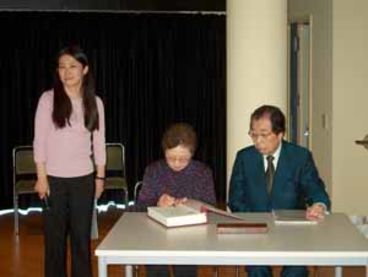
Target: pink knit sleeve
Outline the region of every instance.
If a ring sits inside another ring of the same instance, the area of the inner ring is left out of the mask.
[[[33,143],[34,151],[34,161],[37,163],[42,163],[46,162],[47,155],[46,154],[46,141],[47,135],[53,125],[52,120],[52,111],[53,95],[52,91],[47,91],[42,94],[39,100],[35,116],[34,129],[34,139]]]
[[[105,119],[104,108],[102,100],[98,97],[96,97],[97,106],[99,117],[99,129],[94,131],[93,134],[93,149],[95,161],[96,166],[97,165],[105,165],[106,163],[106,158],[105,137]]]

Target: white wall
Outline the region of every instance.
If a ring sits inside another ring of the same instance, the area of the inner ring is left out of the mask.
[[[368,151],[361,146],[355,144],[354,141],[361,139],[368,133],[368,0],[333,0],[333,103],[333,116],[332,120],[333,128],[332,153],[333,165],[332,170],[333,192],[334,210],[355,214],[361,214],[368,215]]]
[[[355,144],[354,140],[362,139],[368,132],[368,0],[288,0],[289,16],[294,17],[312,15],[312,29],[313,51],[312,55],[313,109],[313,138],[312,149],[322,176],[327,181],[330,194],[332,199],[333,211],[364,215],[368,215],[368,151],[361,146]],[[322,120],[323,114],[327,114],[327,126],[324,126]]]

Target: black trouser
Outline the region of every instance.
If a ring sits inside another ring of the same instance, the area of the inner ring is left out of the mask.
[[[45,258],[44,263],[45,277],[67,277],[66,267],[67,237],[69,234],[71,243],[72,269],[72,277],[92,277],[90,246],[91,223],[95,188],[93,175],[91,174],[86,176],[69,178],[48,177],[50,189],[49,204],[49,209],[44,211]]]
[[[196,277],[197,275],[197,266],[191,265],[175,265],[174,267],[173,265],[174,276],[177,277]],[[148,265],[150,266],[146,266],[146,273],[147,277],[168,277],[170,276],[169,271],[169,269],[167,265]]]
[[[283,266],[283,268],[280,276],[283,277],[307,277],[308,275],[308,271],[306,267],[304,266]],[[249,277],[272,277],[272,271],[270,267],[271,266],[247,266],[246,268]]]

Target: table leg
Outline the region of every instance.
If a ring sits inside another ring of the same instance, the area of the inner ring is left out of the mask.
[[[335,277],[342,277],[343,276],[342,272],[343,273],[342,267],[341,266],[337,266],[335,269]]]
[[[125,265],[125,277],[133,277],[133,266],[131,265]]]
[[[99,256],[98,259],[98,276],[101,277],[107,277],[107,267],[104,257]]]

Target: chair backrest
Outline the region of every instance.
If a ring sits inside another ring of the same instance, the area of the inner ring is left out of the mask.
[[[35,193],[34,189],[34,185],[37,179],[37,174],[36,167],[33,156],[33,146],[18,146],[13,149],[13,185],[14,201],[16,201],[18,194],[26,194]]]
[[[106,169],[107,173],[110,171],[120,171],[122,172],[122,176],[125,177],[125,151],[124,146],[120,143],[106,143]]]
[[[13,170],[15,177],[19,175],[32,174],[36,174],[36,168],[33,156],[33,147],[31,146],[18,146],[13,149]]]
[[[134,202],[137,203],[139,195],[140,190],[141,190],[143,185],[143,181],[139,181],[135,184],[134,191]]]

